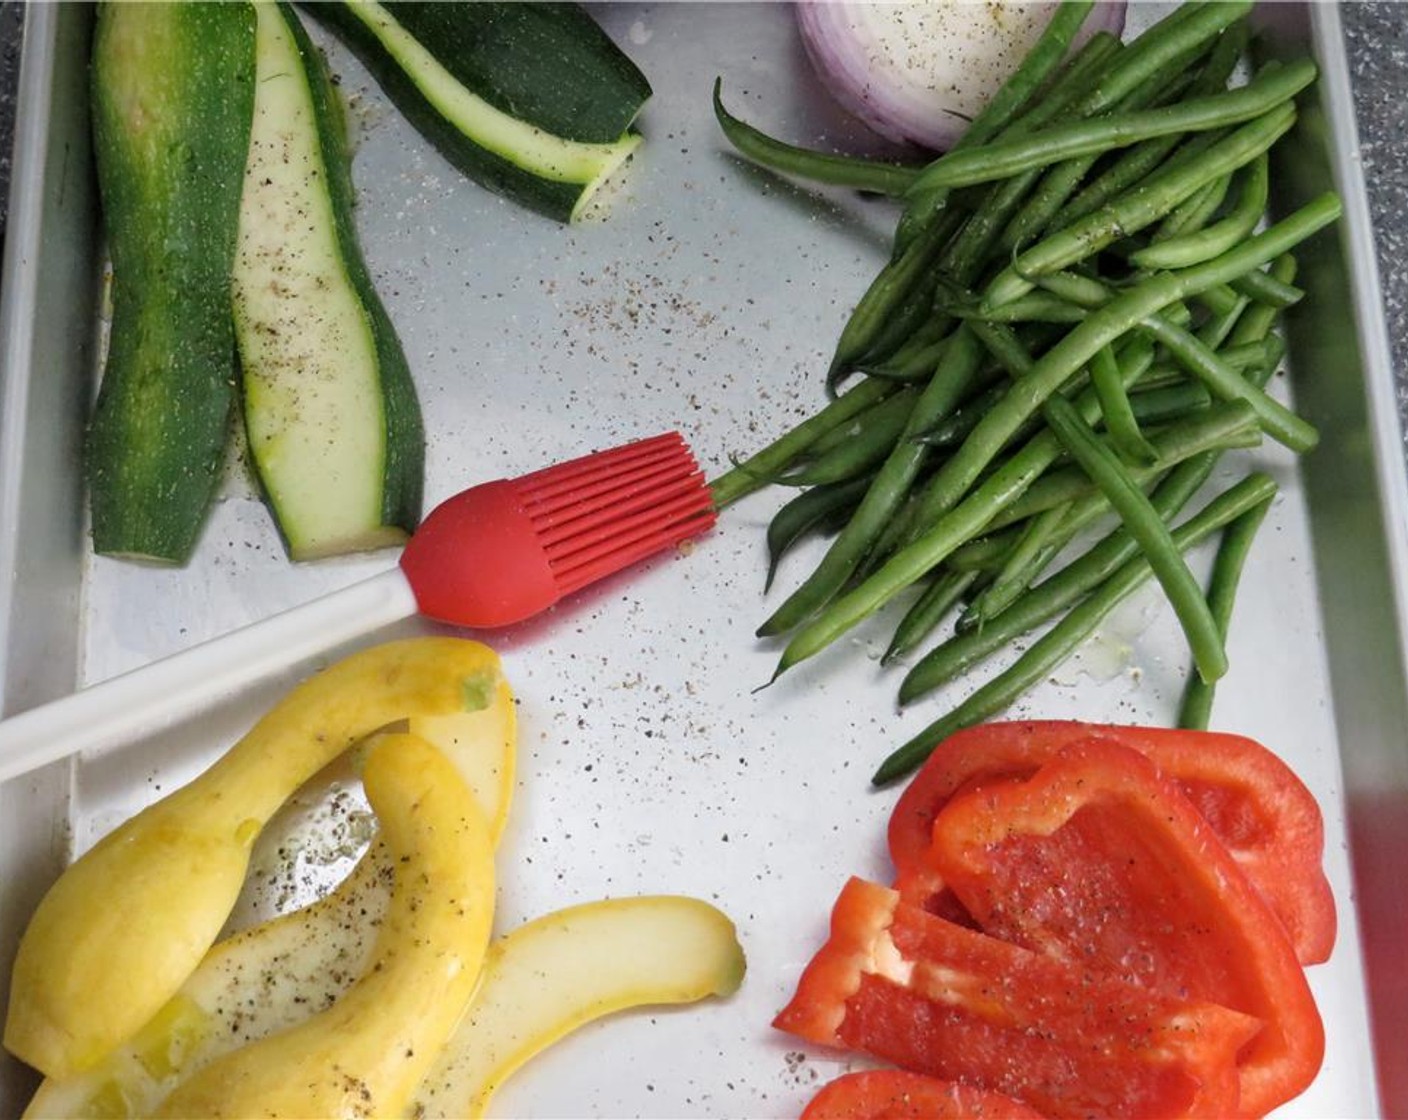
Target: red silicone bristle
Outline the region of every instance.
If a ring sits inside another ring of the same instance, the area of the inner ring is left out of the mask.
[[[622,489],[675,473],[688,473],[697,469],[687,449],[682,445],[651,448],[629,456],[606,455],[603,462],[566,464],[572,469],[561,474],[545,473],[520,482],[517,487],[521,502],[534,510],[534,516],[544,520],[558,516],[580,516],[592,508],[607,508]]]
[[[554,563],[554,575],[564,595],[614,573],[665,548],[673,547],[706,531],[715,523],[716,514],[712,507],[686,518],[681,518],[665,528],[627,544],[617,542],[598,558],[588,560],[582,556],[573,556],[566,566],[560,568]]]
[[[548,548],[549,559],[555,566],[583,563],[604,555],[613,549],[628,547],[640,540],[670,533],[677,524],[712,508],[701,479],[695,479],[669,493],[664,493],[647,508],[634,510],[612,519],[598,519],[588,529],[558,541]]]
[[[593,453],[522,476],[516,481],[521,493],[536,500],[546,500],[578,485],[585,485],[598,480],[616,477],[628,471],[637,464],[663,460],[670,461],[682,455],[692,464],[692,457],[681,436],[673,432],[618,447]]]
[[[670,433],[564,463],[521,478],[516,485],[523,509],[533,524],[562,593],[566,594],[708,529],[716,518],[705,479],[680,435]]]
[[[570,548],[573,539],[612,527],[640,511],[647,512],[678,494],[698,492],[703,486],[702,478],[692,463],[678,463],[628,475],[565,494],[548,503],[525,502],[524,508],[534,523],[541,541],[549,551],[564,543]]]

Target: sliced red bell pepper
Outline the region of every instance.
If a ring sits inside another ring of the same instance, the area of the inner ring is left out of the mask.
[[[980,725],[957,733],[940,745],[902,793],[889,822],[888,840],[899,888],[907,899],[952,914],[962,911],[927,858],[935,815],[958,790],[972,781],[1000,776],[1027,777],[1065,746],[1088,739],[1115,742],[1139,751],[1176,780],[1286,926],[1302,965],[1327,960],[1336,936],[1335,905],[1323,867],[1324,832],[1319,806],[1306,786],[1282,760],[1255,740],[1231,734],[1059,721],[1024,721]]]
[[[989,934],[1152,990],[1191,999],[1214,1001],[1263,1020],[1263,1028],[1239,1055],[1242,1114],[1259,1116],[1301,1092],[1313,1079],[1323,1059],[1323,1027],[1305,976],[1283,925],[1176,782],[1163,774],[1144,754],[1105,738],[1088,738],[1060,750],[1028,779],[1003,778],[971,786],[950,799],[935,819],[928,859],[966,908]]]
[[[858,1071],[843,1075],[830,1082],[815,1095],[802,1112],[800,1120],[1044,1120],[1041,1113],[1010,1097],[961,1084],[896,1069]]]
[[[773,1025],[816,1043],[852,1048],[916,1072],[1011,1096],[1051,1118],[1122,1115],[1150,1117],[1235,1115],[1239,1089],[1237,1053],[1261,1028],[1258,1020],[1210,1002],[1195,1002],[1110,978],[1079,963],[1063,961],[952,923],[901,901],[897,891],[852,878],[833,908],[831,936],[802,974],[795,995]]]

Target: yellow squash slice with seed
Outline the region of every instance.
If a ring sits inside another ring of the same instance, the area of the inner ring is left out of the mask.
[[[493,944],[486,960],[481,988],[462,1024],[415,1096],[414,1116],[459,1118],[483,1116],[494,1092],[531,1058],[581,1026],[612,1013],[638,1006],[686,1003],[734,993],[744,978],[745,958],[730,920],[706,902],[682,896],[648,896],[605,900],[564,909],[527,924]]]

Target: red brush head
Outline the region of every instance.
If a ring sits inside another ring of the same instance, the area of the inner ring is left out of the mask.
[[[444,502],[430,513],[408,544],[400,561],[423,615],[471,628],[499,627],[524,620],[554,604],[560,597],[707,530],[717,518],[703,476],[679,433],[670,433],[540,470],[517,480],[504,480],[476,486]]]
[[[400,563],[410,582],[422,614],[438,620],[476,628],[490,628],[513,624],[539,612],[559,599],[558,586],[531,519],[526,516],[512,481],[495,481],[465,491],[440,504],[426,518],[405,547]]]

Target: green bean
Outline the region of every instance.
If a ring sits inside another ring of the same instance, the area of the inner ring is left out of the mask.
[[[1008,223],[996,240],[998,252],[1012,254],[1042,235],[1050,226],[1052,218],[1069,199],[1099,157],[1087,156],[1064,161],[1045,171],[1035,190]]]
[[[867,379],[836,399],[758,452],[734,466],[731,470],[710,483],[710,492],[715,507],[721,510],[741,498],[771,483],[774,478],[799,458],[822,435],[849,420],[878,401],[896,391],[895,384],[876,379]]]
[[[1081,533],[1111,511],[1108,502],[1102,493],[1094,491],[1068,503],[1068,512],[1049,540],[1031,558],[1025,569],[1011,573],[1006,587],[999,593],[992,593],[991,587],[964,611],[955,623],[955,631],[959,634],[988,626],[1005,611],[1024,597],[1053,560]]]
[[[1264,339],[1260,341],[1233,345],[1229,342],[1215,352],[1224,365],[1235,371],[1243,372],[1260,366],[1272,358],[1275,347],[1273,340]],[[1140,382],[1141,386],[1151,382],[1183,382],[1201,386],[1202,382],[1195,379],[1190,382],[1183,366],[1164,363],[1151,366],[1149,373]]]
[[[1056,456],[1055,441],[1045,442],[1051,433],[1042,433],[988,476],[970,496],[933,520],[922,534],[897,551],[862,582],[834,600],[787,643],[774,676],[820,651],[931,569],[960,544],[987,528],[994,528]],[[1063,345],[1108,309],[1101,309],[1040,359],[1026,378],[1018,381],[939,472],[942,476],[969,445],[975,445],[987,419],[1001,413],[1020,394],[1039,390],[1043,364],[1047,374],[1069,358],[1070,350],[1061,353]],[[1236,259],[1278,247],[1311,222],[1324,207],[1312,205],[1311,213],[1296,215],[1261,236],[1268,239],[1253,248],[1240,247]],[[1197,279],[1178,273],[1162,273],[1144,287],[1160,282],[1208,282],[1219,273],[1199,265]],[[1082,343],[1101,338],[1101,324],[1097,324]],[[1138,299],[1150,300],[1150,293],[1136,292]],[[1151,434],[1156,446],[1160,433]],[[984,451],[983,463],[992,457]]]
[[[1035,416],[1041,399],[1030,397],[1029,371],[1023,372],[1026,355],[1006,329],[995,324],[974,322],[969,326],[984,345],[1018,380],[974,424],[961,445],[927,482],[893,535],[907,547],[922,533],[922,529],[950,511],[981,476],[997,453],[1024,430]],[[1017,455],[1039,474],[1048,467],[1060,448],[1054,438],[1043,443],[1038,435]],[[1130,362],[1128,373],[1131,382],[1145,372],[1153,348],[1141,346],[1139,362]],[[1084,362],[1068,371],[1063,383],[1076,375]],[[1054,392],[1061,387],[1054,378],[1047,390]]]
[[[1063,62],[1076,35],[1088,16],[1093,5],[1092,0],[1072,0],[1059,7],[1020,64],[989,99],[981,111],[976,115],[955,147],[981,144],[1004,129],[1031,100]]]
[[[911,197],[942,188],[949,189],[1002,179],[1067,159],[1095,155],[1157,137],[1222,128],[1259,118],[1289,101],[1314,81],[1318,70],[1311,59],[1300,59],[1266,69],[1242,87],[1158,108],[1121,113],[1052,127],[1032,135],[997,141],[949,153],[927,166],[906,192]]]
[[[996,307],[988,308],[979,304],[963,309],[955,309],[954,314],[963,320],[1007,324],[1031,323],[1072,324],[1078,323],[1085,318],[1085,310],[1080,304],[1072,302],[1057,294],[1045,292],[1031,292]]]
[[[1102,210],[1052,235],[1020,254],[989,286],[983,307],[992,309],[1033,289],[1031,277],[1062,269],[1114,243],[1118,239],[1148,226],[1205,185],[1255,159],[1287,132],[1296,119],[1294,104],[1284,103],[1263,116],[1245,124],[1205,152],[1199,161],[1154,173],[1144,184],[1109,202]]]
[[[1190,381],[1141,390],[1136,384],[1135,390],[1127,395],[1136,419],[1140,424],[1158,424],[1164,421],[1183,417],[1192,412],[1206,409],[1211,402],[1211,395],[1201,382]]]
[[[1262,361],[1257,368],[1263,384],[1275,373],[1285,355],[1285,339],[1279,335],[1272,335],[1265,340],[1264,347],[1266,354]]]
[[[1031,571],[1038,558],[1043,556],[1065,521],[1070,509],[1070,503],[1041,512],[1027,521],[987,587],[974,598],[965,612],[965,617],[988,617],[999,612],[1004,604],[1009,603],[1029,581]]]
[[[1269,436],[1294,451],[1305,452],[1316,446],[1319,436],[1314,426],[1249,382],[1192,334],[1154,315],[1142,319],[1140,329],[1163,345],[1178,363],[1205,383],[1215,396],[1223,400],[1241,400],[1251,405],[1256,412],[1263,431]]]
[[[825,451],[795,470],[778,476],[775,481],[786,486],[813,486],[845,481],[867,473],[888,455],[905,429],[919,394],[912,389],[904,389],[881,402],[858,418],[859,430],[852,431],[847,438],[828,447]]]
[[[1168,529],[1128,471],[1064,398],[1053,394],[1042,407],[1045,419],[1074,459],[1103,492],[1138,545],[1164,591],[1188,639],[1199,675],[1210,683],[1220,679],[1227,671],[1227,657],[1221,636],[1200,585],[1172,540]]]
[[[955,571],[987,572],[999,566],[1018,540],[1022,531],[1022,525],[1014,525],[1003,530],[971,539],[953,551],[944,562],[945,567]]]
[[[1037,131],[1048,121],[1063,116],[1078,118],[1093,117],[1107,112],[1174,59],[1187,56],[1200,45],[1219,35],[1225,28],[1242,20],[1251,5],[1243,0],[1233,3],[1186,4],[1180,6],[1101,65],[1094,87],[1087,92],[1083,87],[1089,76],[1084,70],[1079,79],[1073,77],[1081,58],[1071,65],[1072,77],[1051,90],[1034,109],[1003,133],[1000,140],[1010,143]],[[938,187],[922,192],[912,192],[900,229],[919,220],[913,216],[941,204],[948,188]]]
[[[859,585],[832,600],[822,612],[801,628],[785,646],[773,677],[820,651],[846,630],[932,570],[948,553],[983,530],[995,513],[1023,492],[1060,452],[1055,440],[1044,432],[1031,442],[1039,445],[1040,454],[1015,455],[989,476],[966,500],[940,518],[919,540],[900,549]]]
[[[1005,366],[990,358],[981,365],[980,377],[974,382],[974,395],[960,404],[950,416],[916,437],[947,454],[962,444],[992,406],[1008,391],[1011,376]],[[866,566],[867,571],[908,536],[907,528],[913,503],[907,501],[905,511],[888,526]],[[1046,349],[1066,331],[1063,326],[1039,323],[1029,323],[1021,325],[1020,332],[1025,344],[1037,351]],[[1016,429],[1008,441],[1012,447],[1024,442],[1042,428],[1039,416],[1033,415]],[[1087,389],[1088,375],[1081,369],[1060,390],[1073,398]],[[934,479],[944,460],[940,455],[920,479],[921,487],[927,487]],[[1152,359],[1153,346],[1140,336],[1132,334],[1136,347]],[[1082,408],[1094,418],[1096,405],[1092,395],[1082,397]],[[979,323],[969,324],[971,328],[1009,330],[1007,326]],[[1148,366],[1148,361],[1130,372],[1131,380],[1143,375]]]
[[[941,263],[940,269],[957,284],[966,285],[976,278],[989,256],[1004,225],[1010,220],[1037,179],[1035,172],[1014,177],[1000,184],[984,201],[957,236]]]
[[[1239,292],[1259,302],[1278,308],[1290,307],[1300,301],[1304,295],[1303,290],[1277,280],[1259,270],[1250,270],[1249,272],[1230,281],[1230,286]]]
[[[836,425],[814,439],[794,466],[803,466],[850,442],[868,426],[876,416],[883,416],[888,409],[898,407],[893,403],[897,398],[902,401],[907,399],[912,402],[915,392],[913,386],[897,386],[895,392],[879,399],[851,417],[847,422]]]
[[[1089,366],[1092,385],[1098,398],[1105,425],[1115,448],[1124,459],[1132,463],[1149,464],[1157,461],[1157,452],[1143,435],[1121,378],[1120,369],[1112,347],[1107,345],[1092,358]]]
[[[1130,264],[1142,269],[1161,269],[1185,267],[1209,259],[1227,251],[1253,232],[1265,212],[1269,195],[1269,158],[1264,154],[1256,159],[1245,172],[1237,203],[1222,220],[1204,228],[1154,244],[1131,255]]]
[[[870,353],[861,357],[855,364],[856,372],[904,381],[912,381],[931,376],[954,325],[952,317],[932,305],[931,291],[931,305],[922,323],[906,337],[900,345],[891,349],[882,359]]]
[[[1183,381],[1178,384],[1141,391],[1130,398],[1140,422],[1155,422],[1168,418],[1187,419],[1187,414],[1210,403],[1210,397],[1202,383]],[[1011,519],[1004,519],[1009,527],[969,541],[956,548],[945,561],[948,567],[961,570],[987,570],[996,566],[1015,544],[1021,527],[1011,525]],[[1229,442],[1230,427],[1225,417],[1200,435],[1184,436],[1175,448],[1174,440],[1183,429],[1172,428],[1160,436],[1173,451],[1165,454],[1166,466],[1211,445],[1222,446]],[[1076,535],[1108,507],[1100,493],[1091,491],[1087,480],[1082,477],[1079,485],[1070,489],[1074,508],[1061,532],[1068,537]],[[1129,376],[1144,385],[1149,376],[1144,370],[1152,354],[1152,345],[1139,338],[1134,349],[1143,353],[1138,357],[1127,353],[1122,362],[1130,368]],[[882,560],[902,534],[892,531],[902,526],[898,517],[876,550]],[[1033,579],[1064,543],[1054,542],[1050,554],[1034,561],[1030,575]],[[1236,425],[1259,437],[1250,409],[1245,409]],[[1020,505],[1045,485],[1046,479],[1039,479],[1015,504]],[[1034,515],[1059,502],[1043,502]]]
[[[1183,449],[1194,454],[1182,460],[1155,492],[1152,501],[1165,521],[1174,511],[1165,506],[1171,495],[1182,494],[1184,501],[1210,472],[1218,452],[1194,440]],[[1033,485],[1009,512],[1023,514],[1017,506],[1029,501],[1033,507],[1024,516],[1038,516],[1040,508],[1057,508],[1062,500],[1072,506],[1071,525],[1063,528],[1062,537],[1069,538],[1100,511],[1104,498],[1098,491],[1078,498],[1074,486],[1052,495],[1043,504],[1041,490],[1058,479],[1050,474]],[[1248,363],[1249,377],[1258,387],[1264,385],[1279,358],[1280,338],[1268,336],[1272,323],[1270,316],[1262,316],[1257,322],[1247,324],[1246,341],[1233,348],[1245,354],[1271,352],[1268,360]],[[943,655],[933,656],[928,667],[926,691],[972,663],[958,646],[953,662],[946,662]],[[1180,399],[1170,404],[1181,408],[1191,392],[1197,404],[1205,405],[1209,397],[1200,382],[1138,393],[1131,400],[1143,409],[1142,397],[1173,394]],[[980,616],[971,608],[958,619],[957,628],[961,633],[975,625],[989,626],[1006,605],[1001,598],[984,593],[986,614]],[[1272,268],[1287,282],[1294,277],[1294,260],[1284,255]],[[993,645],[985,647],[989,652],[1017,635],[1005,631],[988,633]],[[1016,531],[1011,528],[997,530],[990,539],[1000,539]],[[957,554],[949,558],[950,566],[957,566],[960,561]],[[1165,451],[1165,462],[1182,457]],[[1177,482],[1181,472],[1193,472],[1183,478],[1187,486]],[[1081,481],[1070,471],[1072,483]],[[974,554],[973,561],[985,559],[979,554]],[[944,666],[955,665],[950,673]],[[1040,557],[1033,565],[1043,563]]]
[[[904,706],[965,673],[1010,642],[1047,622],[1085,596],[1138,554],[1138,545],[1123,527],[1118,527],[1081,555],[1007,607],[1002,613],[987,620],[982,627],[966,630],[934,648],[910,668],[899,689],[899,701]],[[1175,467],[1152,493],[1151,504],[1165,521],[1171,520],[1206,482],[1216,464],[1217,452],[1206,452]]]
[[[1259,446],[1261,438],[1254,411],[1243,401],[1213,405],[1160,429],[1150,431],[1149,438],[1158,456],[1154,465],[1131,467],[1130,472],[1139,483],[1151,482],[1173,465],[1207,451]],[[987,529],[996,530],[1021,521],[1054,506],[1092,493],[1094,485],[1084,471],[1073,465],[1049,471],[989,521]]]
[[[939,517],[917,538],[895,552],[856,586],[835,598],[795,634],[784,649],[774,676],[819,651],[865,616],[936,567],[955,548],[978,534],[995,516],[1022,494],[1061,455],[1061,443],[1050,431],[1041,431],[987,476],[971,495]],[[1029,376],[1015,383],[1001,402],[992,409],[938,474],[942,475],[959,455],[970,446],[985,423],[1028,385],[1036,373],[1036,365]],[[1001,333],[974,323],[973,335]],[[1089,393],[1080,405],[1095,409],[1094,395]],[[985,467],[997,450],[995,445],[982,459]],[[1132,380],[1141,370],[1132,366],[1126,373]]]
[[[1253,541],[1272,503],[1268,498],[1231,522],[1224,531],[1214,562],[1209,582],[1207,601],[1224,642],[1228,633],[1238,584]],[[1195,673],[1188,680],[1181,700],[1177,723],[1180,728],[1208,730],[1216,686]]]
[[[982,349],[970,332],[962,328],[952,336],[945,358],[913,409],[906,430],[882,466],[853,517],[834,542],[811,575],[760,627],[757,634],[764,636],[786,632],[826,604],[846,582],[903,499],[930,450],[907,437],[931,425],[967,395],[978,372]]]
[[[1243,314],[1227,339],[1227,348],[1234,348],[1244,344],[1261,341],[1268,336],[1279,313],[1279,309],[1269,304],[1253,303]],[[1297,261],[1288,253],[1271,262],[1268,275],[1282,284],[1289,284],[1294,281],[1297,270]]]
[[[872,281],[853,310],[841,332],[826,379],[828,391],[833,390],[840,379],[853,368],[854,364],[870,355],[876,340],[897,308],[931,275],[930,266],[965,218],[957,211],[948,211],[926,227],[900,255],[887,263]]]
[[[1025,523],[1012,549],[999,566],[994,576],[994,585],[1005,584],[1026,568],[1034,557],[1046,548],[1069,518],[1073,503],[1067,503],[1042,512]]]
[[[939,267],[953,282],[963,286],[974,281],[994,254],[1002,251],[1001,233],[1011,224],[1041,176],[1039,169],[1007,178],[987,195],[941,259]]]
[[[1040,214],[1059,205],[1092,160],[1067,160],[1051,185],[1042,185],[1034,195],[1031,190],[1044,180],[1044,168],[1036,168],[1008,178],[988,194],[941,261],[940,268],[962,285],[975,279],[994,254],[1006,253],[1005,234],[1015,226],[1035,229],[1043,220]],[[1061,113],[1063,100],[1077,116],[1095,111],[1097,89],[1086,94],[1078,84],[1066,84],[1063,96],[1050,99],[1004,135],[1021,136]],[[1179,55],[1129,90],[1121,106],[1143,107],[1158,94],[1160,87],[1187,65],[1191,57],[1202,49],[1198,46],[1189,54]]]
[[[1124,192],[1153,172],[1183,141],[1183,136],[1176,134],[1142,142],[1121,154],[1115,162],[1062,207],[1051,219],[1050,227],[1060,229],[1099,209],[1110,199]],[[1195,94],[1210,94],[1225,87],[1245,48],[1248,36],[1245,20],[1238,22],[1217,38],[1207,63],[1194,86]],[[1187,146],[1200,150],[1220,138],[1216,131],[1196,134]]]
[[[1043,171],[1040,182],[997,239],[998,253],[1009,254],[1045,232],[1053,217],[1074,193],[1100,158],[1101,154],[1090,154],[1063,161]],[[1193,65],[1206,48],[1206,44],[1199,44],[1191,55],[1175,58],[1128,94],[1118,107],[1120,111],[1141,110],[1157,104],[1166,104],[1182,96],[1198,77]]]
[[[1093,310],[1107,304],[1115,295],[1115,289],[1105,282],[1090,276],[1063,270],[1031,278],[1038,288],[1081,310]],[[1185,304],[1179,303],[1165,308],[1161,315],[1180,326],[1187,326],[1193,319],[1192,313]],[[986,321],[1000,321],[1009,303],[992,311]],[[1213,290],[1226,292],[1230,300],[1236,301],[1240,298],[1226,286]],[[1018,305],[1038,294],[1034,292],[1011,302]],[[1040,308],[1040,304],[1033,304],[1033,308]],[[974,318],[986,318],[975,314]]]
[[[881,658],[881,664],[888,664],[913,649],[938,626],[958,602],[980,578],[981,572],[974,570],[964,571],[941,571],[907,611],[898,626],[887,649]]]
[[[764,592],[771,588],[779,563],[788,550],[809,533],[829,526],[838,514],[848,514],[861,499],[869,482],[869,478],[856,478],[842,482],[817,486],[803,492],[785,503],[770,521],[766,536],[769,559]]]
[[[1179,5],[1163,19],[1145,31],[1129,44],[1119,60],[1108,67],[1102,78],[1100,85],[1084,107],[1087,113],[1102,113],[1117,105],[1130,91],[1173,59],[1188,54],[1200,44],[1213,40],[1231,27],[1242,23],[1253,6],[1248,0]]]
[[[844,361],[838,373],[862,372],[867,366],[881,364],[890,359],[918,334],[929,335],[945,325],[936,317],[934,302],[938,279],[936,271],[930,267],[909,283],[869,337],[867,345],[851,359]],[[946,337],[954,324],[950,321],[945,329],[937,331],[938,338]]]
[[[1152,237],[1152,242],[1156,244],[1173,237],[1202,229],[1212,218],[1222,205],[1229,192],[1234,176],[1229,174],[1207,184],[1177,207],[1165,217]]]
[[[1092,359],[1090,366],[1092,382],[1101,402],[1101,409],[1115,448],[1127,462],[1148,464],[1155,456],[1152,448],[1142,434],[1119,375],[1112,353],[1107,346]],[[1042,278],[1039,282],[1072,302],[1088,308],[1101,306],[1111,298],[1110,290],[1099,281],[1063,271]],[[1234,305],[1224,319],[1208,324],[1206,336],[1200,335],[1198,341],[1209,347],[1222,338],[1246,305],[1246,299],[1229,292]],[[1257,345],[1252,361],[1264,360],[1264,349]],[[1034,297],[1026,295],[1005,306],[1022,305]],[[1227,356],[1221,356],[1225,364],[1232,366]],[[1239,360],[1237,368],[1244,368],[1245,363]]]
[[[1001,712],[1070,655],[1112,609],[1146,582],[1152,573],[1146,557],[1130,559],[1023,654],[1008,670],[979,688],[957,707],[912,737],[884,761],[872,779],[877,786],[893,781],[922,763],[941,741],[952,733]],[[1276,492],[1276,483],[1268,475],[1257,473],[1237,483],[1172,532],[1172,540],[1181,553],[1259,503],[1267,502]]]
[[[907,704],[965,672],[1010,641],[1050,620],[1102,581],[1135,554],[1136,546],[1124,529],[1117,529],[1100,543],[996,616],[987,619],[983,626],[958,635],[934,649],[911,668],[900,688],[900,702]],[[1216,451],[1204,451],[1176,466],[1152,494],[1152,504],[1165,520],[1171,518],[1208,478],[1219,456]],[[1256,304],[1238,323],[1230,339],[1234,349],[1246,352],[1259,348],[1266,342],[1275,318],[1275,310]],[[1295,259],[1287,253],[1276,258],[1270,269],[1275,278],[1287,283],[1295,278]],[[1270,368],[1263,367],[1249,371],[1248,377],[1259,386],[1270,375]],[[992,534],[999,538],[1012,530]]]
[[[982,390],[970,400],[958,406],[946,417],[924,431],[915,434],[913,438],[931,447],[948,448],[961,442],[986,412],[1006,391],[1006,384],[994,384]]]
[[[791,145],[773,138],[728,113],[721,100],[721,78],[716,78],[713,89],[713,107],[716,118],[725,136],[738,151],[755,162],[768,168],[814,181],[892,196],[902,196],[921,169],[891,163],[821,152]]]
[[[1033,278],[1038,287],[1080,308],[1088,310],[1101,306],[1112,298],[1112,293],[1107,284],[1093,277],[1070,271],[1062,270]]]
[[[1150,433],[1150,440],[1158,456],[1154,467],[1134,467],[1132,473],[1142,483],[1152,480],[1168,467],[1209,451],[1258,445],[1260,428],[1256,414],[1247,402],[1238,401],[1187,410],[1177,421]],[[1091,493],[1090,481],[1075,467],[1049,471],[989,522],[988,529],[999,531],[1053,507]],[[1274,337],[1237,346],[1250,384],[1259,389],[1269,377],[1277,359],[1278,339]],[[1180,397],[1207,392],[1199,381],[1173,387]],[[1144,409],[1140,399],[1150,393],[1132,394],[1130,403]],[[1263,355],[1258,361],[1249,360],[1253,354]],[[1140,419],[1150,423],[1155,418],[1151,415]],[[1140,384],[1149,379],[1146,373]]]
[[[987,132],[979,119],[964,134],[955,145],[955,151],[966,145],[984,142],[997,132],[1020,134],[1038,127],[1077,100],[1087,97],[1098,72],[1110,58],[1125,50],[1118,39],[1106,32],[1099,32],[1088,40],[1062,68],[1052,86],[1034,107],[994,132]],[[895,248],[896,255],[948,204],[949,193],[946,189],[928,193],[924,198],[910,200],[897,226]],[[1054,16],[1046,31],[1056,32]],[[1075,9],[1064,9],[1065,13],[1073,13]]]
[[[945,349],[946,338],[925,344],[921,347],[903,348],[881,361],[873,363],[865,362],[858,363],[857,371],[875,378],[889,380],[902,384],[911,384],[931,377]]]
[[[1281,341],[1274,338],[1264,338],[1259,342],[1241,342],[1235,345],[1228,344],[1217,352],[1219,358],[1230,368],[1241,373],[1278,360],[1277,348]]]
[[[1278,312],[1274,309],[1252,303],[1236,324],[1228,338],[1227,344],[1218,352],[1223,361],[1242,371],[1247,381],[1259,390],[1265,387],[1284,353],[1284,340],[1273,332]],[[1287,283],[1294,279],[1297,264],[1292,256],[1286,254],[1279,257],[1272,263],[1271,271],[1278,280]]]
[[[1198,294],[1198,302],[1219,318],[1240,313],[1246,306],[1246,296],[1241,296],[1232,290],[1232,285],[1218,285]]]
[[[1220,315],[1215,314],[1203,322],[1195,332],[1198,340],[1214,351],[1220,351],[1224,349],[1226,341],[1248,308],[1252,305],[1252,301],[1245,296],[1237,295],[1235,303]],[[1221,355],[1230,364],[1235,360],[1240,360],[1240,356],[1234,356],[1229,350]],[[1262,351],[1264,357],[1265,341],[1259,344],[1255,344],[1255,348]]]
[[[978,321],[971,325],[971,330],[1013,382],[1017,382],[1030,375],[1033,363],[1029,352],[1015,331],[1004,325]],[[992,407],[996,407],[998,402],[994,401]]]
[[[1222,256],[1188,269],[1157,273],[1135,284],[1089,315],[1039,358],[1032,370],[981,419],[967,439],[929,481],[915,507],[914,518],[920,524],[932,524],[957,503],[996,454],[1039,407],[1042,400],[1082,369],[1099,349],[1135,328],[1145,317],[1260,266],[1339,218],[1342,208],[1337,196],[1328,192]],[[911,569],[927,570],[918,549],[888,571],[882,568],[849,596],[845,611],[837,604],[826,625],[839,634],[899,589],[895,586]],[[808,642],[820,639],[824,629],[819,626]]]
[[[1145,554],[1187,634],[1201,674],[1211,682],[1226,672],[1226,657],[1213,620],[1198,583],[1169,538],[1167,527],[1148,501],[1142,490],[1114,453],[1096,437],[1082,414],[1059,393],[1053,393],[1042,402],[1042,416],[1061,444],[1104,495]],[[1107,393],[1124,396],[1123,374],[1108,345],[1092,357],[1092,373],[1096,375],[1096,396],[1103,402],[1098,383],[1105,379]],[[1001,343],[1000,360],[1005,354],[1015,377],[1030,376],[1033,363],[1014,337],[1003,337],[998,331],[978,333],[984,344]],[[1146,444],[1152,458],[1157,461],[1158,451]]]

